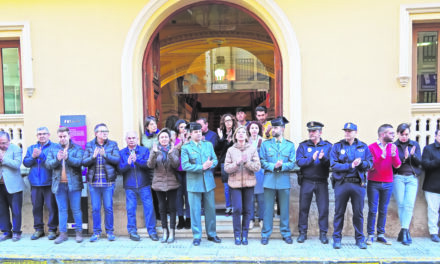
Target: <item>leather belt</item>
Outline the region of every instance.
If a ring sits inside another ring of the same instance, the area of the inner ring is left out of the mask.
[[[360,183],[361,181],[361,179],[356,177],[350,177],[348,178],[344,178],[343,183],[349,182],[350,183]]]

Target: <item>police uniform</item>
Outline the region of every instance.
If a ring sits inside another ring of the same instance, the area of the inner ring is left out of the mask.
[[[191,141],[183,145],[181,149],[181,162],[182,168],[187,174],[187,184],[188,198],[190,207],[191,225],[194,240],[193,244],[197,246],[199,245],[202,237],[201,214],[201,206],[202,200],[205,214],[205,230],[209,240],[219,243],[221,240],[217,237],[216,228],[215,199],[214,188],[216,187],[212,170],[217,166],[218,161],[211,142],[203,140],[197,143],[192,140]],[[193,122],[186,127],[191,130],[200,130],[201,126],[197,123]],[[203,163],[208,160],[209,158],[213,163],[210,169],[203,170]]]
[[[265,208],[263,225],[261,234],[262,236],[261,242],[264,246],[267,244],[273,228],[273,212],[275,199],[275,195],[278,194],[280,209],[280,231],[284,241],[290,245],[292,242],[291,233],[289,225],[289,216],[290,184],[290,171],[295,167],[295,152],[294,143],[284,138],[282,138],[280,143],[275,137],[270,140],[264,141],[261,146],[260,151],[260,156],[261,166],[264,170],[264,178],[263,182],[264,192],[264,204]],[[282,116],[272,121],[272,127],[283,126],[289,122]],[[275,164],[280,160],[284,161],[281,167],[275,168]]]
[[[363,213],[365,193],[365,188],[366,172],[372,167],[372,156],[367,145],[355,138],[351,146],[345,139],[333,145],[330,157],[330,162],[332,170],[332,175],[334,183],[335,203],[334,228],[333,239],[334,243],[333,246],[336,250],[341,247],[342,232],[346,207],[349,200],[351,200],[353,215],[353,224],[355,231],[356,244],[362,249],[366,248],[365,239],[363,232]],[[357,126],[352,123],[345,123],[343,130],[352,130],[357,131]],[[361,158],[361,163],[356,167],[352,169],[352,163],[356,158]]]
[[[298,231],[299,229],[300,234],[297,240],[300,243],[304,242],[307,238],[308,222],[308,217],[313,196],[314,193],[316,200],[319,216],[320,239],[322,243],[327,244],[328,240],[326,236],[328,229],[329,200],[328,187],[328,181],[330,161],[330,152],[333,145],[329,142],[321,139],[316,145],[310,140],[306,140],[299,144],[296,154],[296,162],[300,169],[299,181],[300,185],[299,214]],[[322,130],[323,124],[319,122],[307,122],[307,127],[309,131],[318,130]],[[313,158],[314,152],[319,152],[315,160]],[[324,155],[320,160],[319,153],[323,151]]]

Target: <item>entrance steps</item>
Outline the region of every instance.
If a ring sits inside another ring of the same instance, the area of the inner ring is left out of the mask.
[[[232,216],[216,215],[216,225],[217,235],[221,238],[233,238],[234,236],[233,231]],[[273,220],[273,231],[270,237],[277,238],[281,238],[279,227],[280,219],[275,217]],[[253,229],[249,230],[248,238],[252,238],[261,239],[261,228],[257,223]],[[192,238],[193,236],[191,229],[183,229],[179,230],[176,230],[176,238]],[[146,228],[139,228],[138,233],[143,237],[147,236],[147,232]],[[161,221],[157,221],[157,231],[159,235],[162,234],[162,230],[160,222]],[[205,225],[204,216],[202,216],[202,227],[205,231]],[[203,230],[203,238],[206,238],[206,234]]]

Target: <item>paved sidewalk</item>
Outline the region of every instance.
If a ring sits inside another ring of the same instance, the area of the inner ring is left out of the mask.
[[[280,238],[272,238],[267,246],[261,245],[259,239],[251,239],[248,246],[235,246],[232,238],[225,238],[221,244],[210,242],[203,238],[200,246],[196,247],[192,245],[192,239],[186,238],[180,238],[177,231],[177,241],[172,244],[163,244],[159,242],[154,242],[144,236],[140,242],[134,242],[125,237],[117,237],[116,241],[110,242],[104,237],[94,243],[90,243],[87,238],[83,243],[76,243],[71,236],[67,242],[57,245],[45,237],[35,241],[30,241],[30,234],[24,234],[22,240],[15,242],[8,240],[0,243],[0,263],[8,262],[19,263],[31,263],[35,261],[46,261],[50,263],[97,263],[115,263],[122,262],[126,263],[145,262],[214,262],[219,263],[246,262],[250,263],[261,262],[301,262],[321,263],[336,262],[358,262],[391,263],[402,262],[407,263],[440,262],[440,243],[434,243],[428,238],[413,238],[414,242],[411,246],[405,246],[395,241],[389,246],[377,243],[364,250],[359,249],[354,243],[354,239],[347,237],[343,239],[342,249],[337,250],[333,249],[331,244],[322,245],[316,237],[310,238],[304,243],[300,244],[295,241],[292,245],[285,244]]]

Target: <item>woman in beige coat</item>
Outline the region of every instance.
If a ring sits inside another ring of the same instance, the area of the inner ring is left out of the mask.
[[[163,128],[158,134],[159,145],[153,144],[152,150],[148,159],[147,166],[154,170],[154,174],[152,182],[152,189],[155,190],[159,203],[159,209],[163,231],[163,236],[161,240],[162,243],[173,243],[175,239],[176,215],[176,202],[177,190],[180,185],[177,179],[177,169],[180,164],[180,154],[178,149],[173,147],[175,146],[171,141],[171,133],[167,128]],[[168,229],[167,216],[167,210],[170,214],[170,230]]]
[[[229,174],[228,183],[231,189],[233,213],[233,225],[235,241],[236,246],[241,244],[246,245],[248,244],[248,235],[250,218],[253,207],[254,186],[256,185],[256,181],[255,172],[260,170],[261,167],[258,153],[255,147],[248,143],[248,137],[246,127],[240,127],[235,130],[233,138],[234,141],[234,145],[228,149],[225,160],[224,170]],[[243,219],[240,218],[243,213]]]

